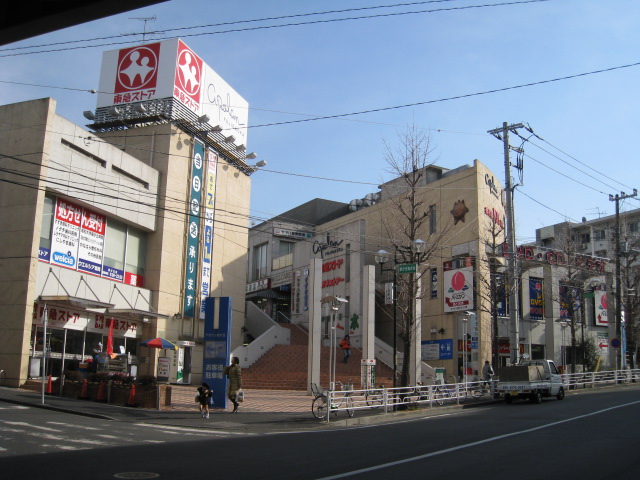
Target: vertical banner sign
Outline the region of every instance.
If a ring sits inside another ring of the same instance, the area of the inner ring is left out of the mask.
[[[495,282],[496,292],[497,295],[495,308],[498,317],[508,317],[508,298],[506,294],[506,290],[505,279],[503,275],[497,274],[495,278]]]
[[[191,189],[189,203],[189,211],[186,258],[186,266],[183,311],[186,318],[195,318],[196,314],[198,259],[200,232],[200,218],[202,195],[202,178],[204,163],[204,146],[197,142],[194,145],[194,152],[191,171]]]
[[[203,382],[207,382],[213,391],[214,402],[217,407],[226,408],[227,404],[226,392],[227,384],[227,379],[224,374],[224,367],[229,363],[230,347],[230,336],[232,320],[232,306],[230,297],[208,297],[205,302],[204,344],[203,357]]]
[[[473,310],[474,308],[473,294],[474,290],[473,265],[471,256],[460,259],[455,259],[451,261],[443,263],[444,312],[449,312]]]
[[[100,276],[102,272],[102,266],[106,225],[106,217],[85,209],[82,216],[82,223],[80,233],[78,255],[78,270],[94,275]]]
[[[205,179],[204,215],[205,213],[204,226],[202,264],[201,280],[200,319],[205,319],[205,300],[210,294],[211,272],[214,221],[215,193],[218,157],[213,151],[207,150],[207,169]]]
[[[432,299],[437,298],[438,294],[438,277],[437,268],[432,268],[431,271],[431,297]]]
[[[62,199],[57,198],[52,232],[51,247],[51,264],[72,269],[77,269],[77,261],[79,237],[82,220],[82,207]]]
[[[530,316],[530,320],[542,320],[543,318],[544,305],[543,288],[543,280],[539,278],[531,277],[529,279]]]
[[[594,291],[595,309],[595,326],[609,326],[608,317],[608,303],[607,294],[603,287],[597,287]]]

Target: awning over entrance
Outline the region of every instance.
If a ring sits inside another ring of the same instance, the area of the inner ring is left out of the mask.
[[[144,310],[132,308],[123,308],[119,309],[109,308],[108,313],[112,315],[116,315],[120,317],[129,318],[133,320],[142,320],[145,318],[161,318],[166,319],[170,316],[149,310]]]
[[[268,298],[280,300],[287,300],[290,298],[285,295],[277,293],[270,289],[265,289],[267,290],[262,290],[254,292],[247,294],[245,298],[248,300],[258,298],[263,298],[267,299]]]
[[[62,304],[74,306],[79,308],[94,309],[109,309],[115,306],[114,304],[103,302],[97,300],[78,297],[67,295],[41,295],[38,300],[42,302]]]

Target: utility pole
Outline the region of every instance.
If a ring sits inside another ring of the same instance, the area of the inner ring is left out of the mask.
[[[637,196],[637,189],[634,189],[632,194],[627,194],[623,192],[619,195],[609,195],[609,200],[615,202],[615,229],[614,234],[615,262],[615,277],[616,281],[615,298],[615,322],[616,320],[615,330],[617,339],[621,339],[621,293],[622,288],[620,259],[621,255],[620,242],[620,217],[619,204],[621,200]],[[616,370],[624,364],[624,360],[622,357],[623,345],[620,345],[619,351],[616,355]]]
[[[503,142],[504,149],[506,206],[507,214],[507,222],[508,266],[510,284],[509,301],[510,333],[510,359],[512,364],[518,363],[519,357],[519,314],[518,301],[519,279],[517,273],[517,259],[515,229],[513,196],[515,187],[512,183],[511,177],[509,152],[511,148],[509,144],[509,131],[516,133],[518,128],[525,128],[522,123],[509,125],[505,121],[501,128],[490,130],[487,132]]]

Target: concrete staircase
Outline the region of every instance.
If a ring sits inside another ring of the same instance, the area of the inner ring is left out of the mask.
[[[251,367],[242,369],[243,387],[249,389],[282,390],[307,390],[308,338],[308,333],[299,326],[290,324],[280,325],[291,330],[291,345],[276,345]],[[336,356],[336,380],[345,383],[351,379],[354,384],[354,388],[359,389],[361,376],[360,367],[362,352],[358,349],[351,347],[351,356],[347,364],[342,363],[343,354],[339,347]],[[329,369],[330,347],[322,347],[321,351],[320,382],[321,386],[326,388],[329,384]],[[391,368],[378,362],[376,373],[376,384],[383,384],[389,386],[393,384],[393,373]]]

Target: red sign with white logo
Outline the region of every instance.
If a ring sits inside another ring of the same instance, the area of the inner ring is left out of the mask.
[[[138,90],[143,90],[156,88],[157,84],[159,58],[160,54],[160,43],[146,45],[119,50],[115,89],[115,93],[123,93]]]
[[[188,47],[182,41],[178,41],[178,52],[175,77],[174,95],[183,103],[192,109],[199,107],[202,89],[203,69],[203,61]]]

